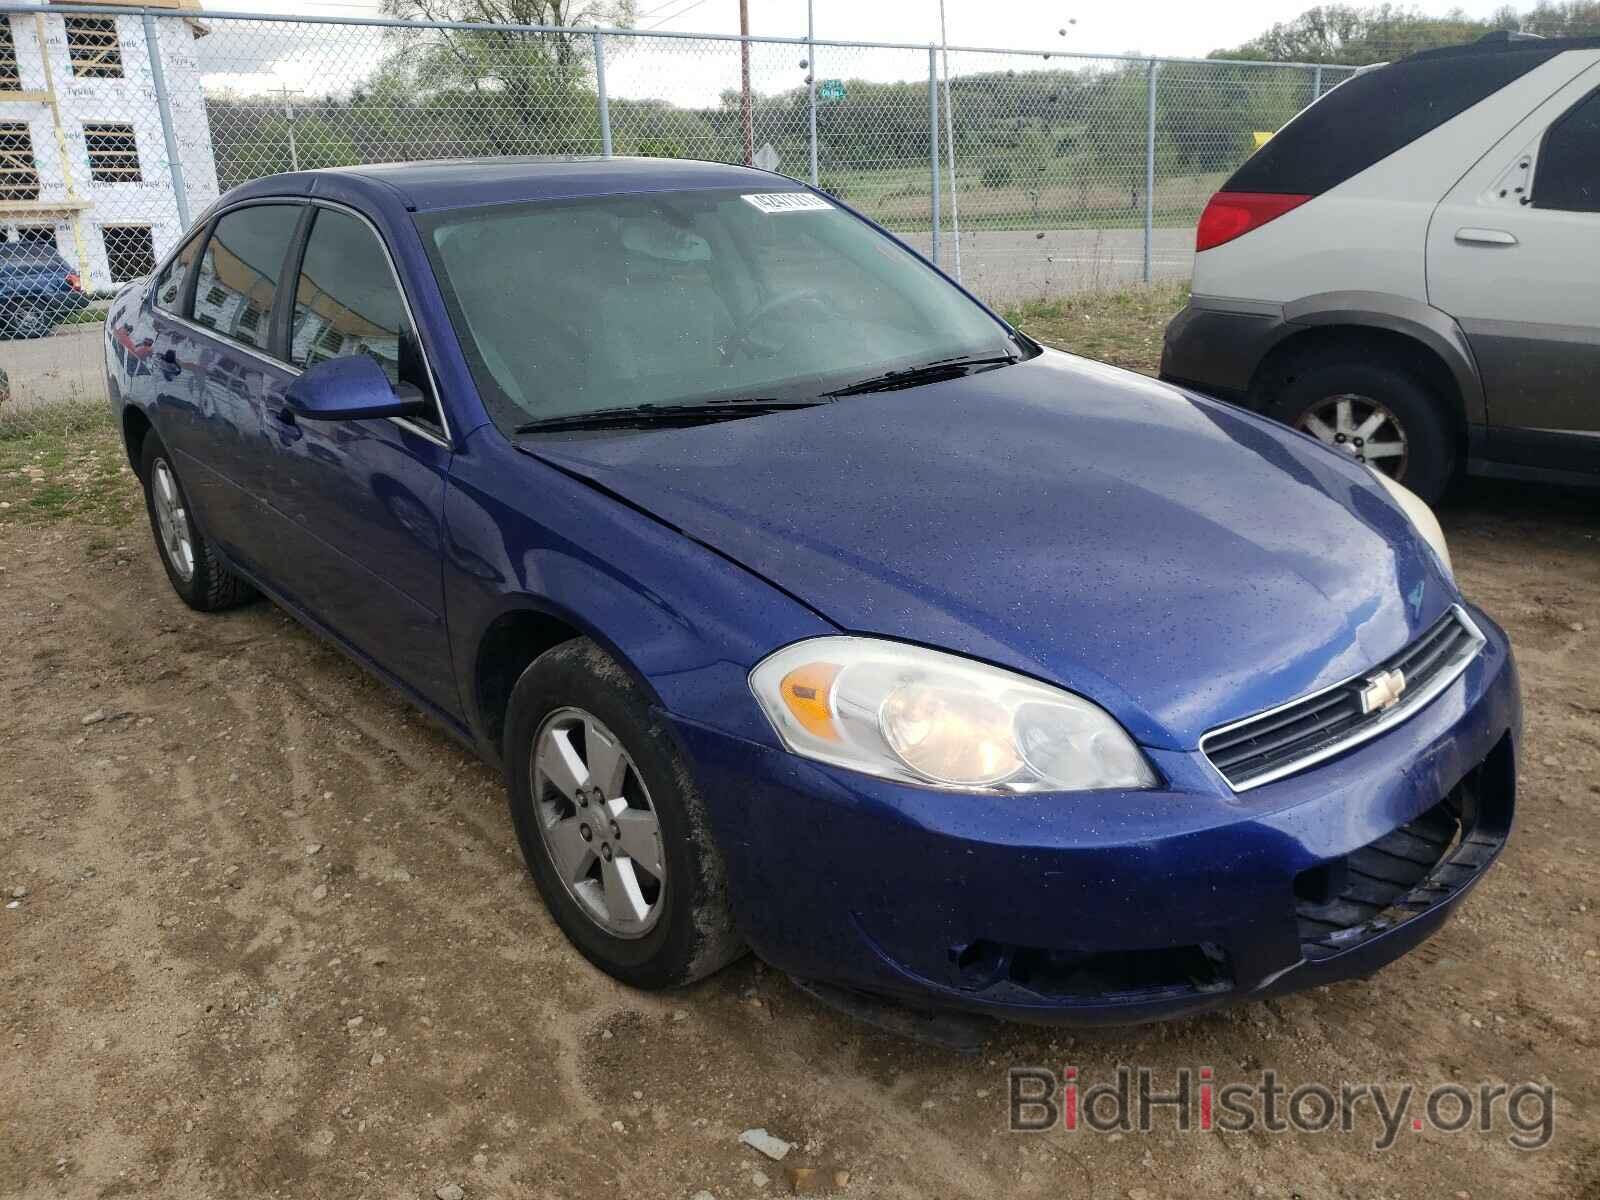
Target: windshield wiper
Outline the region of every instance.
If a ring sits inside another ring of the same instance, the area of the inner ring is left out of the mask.
[[[537,432],[676,424],[718,421],[815,406],[823,401],[812,399],[787,401],[768,398],[739,398],[731,400],[723,399],[694,404],[664,404],[648,403],[565,414],[529,421],[515,427],[512,432],[514,436]]]
[[[829,397],[843,397],[861,394],[895,390],[958,378],[985,370],[1011,365],[1021,360],[1021,355],[996,355],[992,356],[957,356],[933,361],[913,367],[888,371],[825,393]]]

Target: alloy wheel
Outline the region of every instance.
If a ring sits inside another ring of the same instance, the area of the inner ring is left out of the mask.
[[[647,789],[631,757],[611,731],[591,713],[570,706],[551,713],[535,737],[529,770],[536,823],[545,847],[566,891],[590,920],[609,935],[636,939],[650,932],[661,915],[666,891],[666,872],[659,822]]]
[[[1297,428],[1375,468],[1391,478],[1403,479],[1408,457],[1408,443],[1404,428],[1393,412],[1380,402],[1369,397],[1348,393],[1329,396],[1308,408],[1295,423]]]
[[[193,536],[182,497],[171,469],[165,459],[157,459],[153,465],[152,480],[153,505],[161,539],[167,558],[174,570],[185,583],[194,576],[195,558]]]

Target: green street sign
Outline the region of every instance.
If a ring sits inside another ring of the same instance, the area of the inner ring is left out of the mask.
[[[827,79],[819,82],[817,91],[818,99],[826,101],[838,101],[845,99],[846,91],[844,81],[839,79]]]

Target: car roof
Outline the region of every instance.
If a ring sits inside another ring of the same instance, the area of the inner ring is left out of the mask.
[[[519,201],[580,198],[588,196],[737,186],[769,192],[801,189],[804,185],[784,176],[740,166],[692,160],[620,157],[562,157],[522,156],[371,164],[274,175],[253,181],[231,191],[225,201],[271,195],[332,195],[352,192],[373,197],[382,192],[418,213]]]

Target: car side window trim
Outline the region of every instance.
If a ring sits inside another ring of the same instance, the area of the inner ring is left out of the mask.
[[[288,329],[291,324],[295,297],[298,293],[299,277],[310,232],[315,220],[316,206],[307,202],[304,207],[289,244],[283,268],[283,284],[276,294],[268,331],[268,344],[275,359],[292,366]]]

